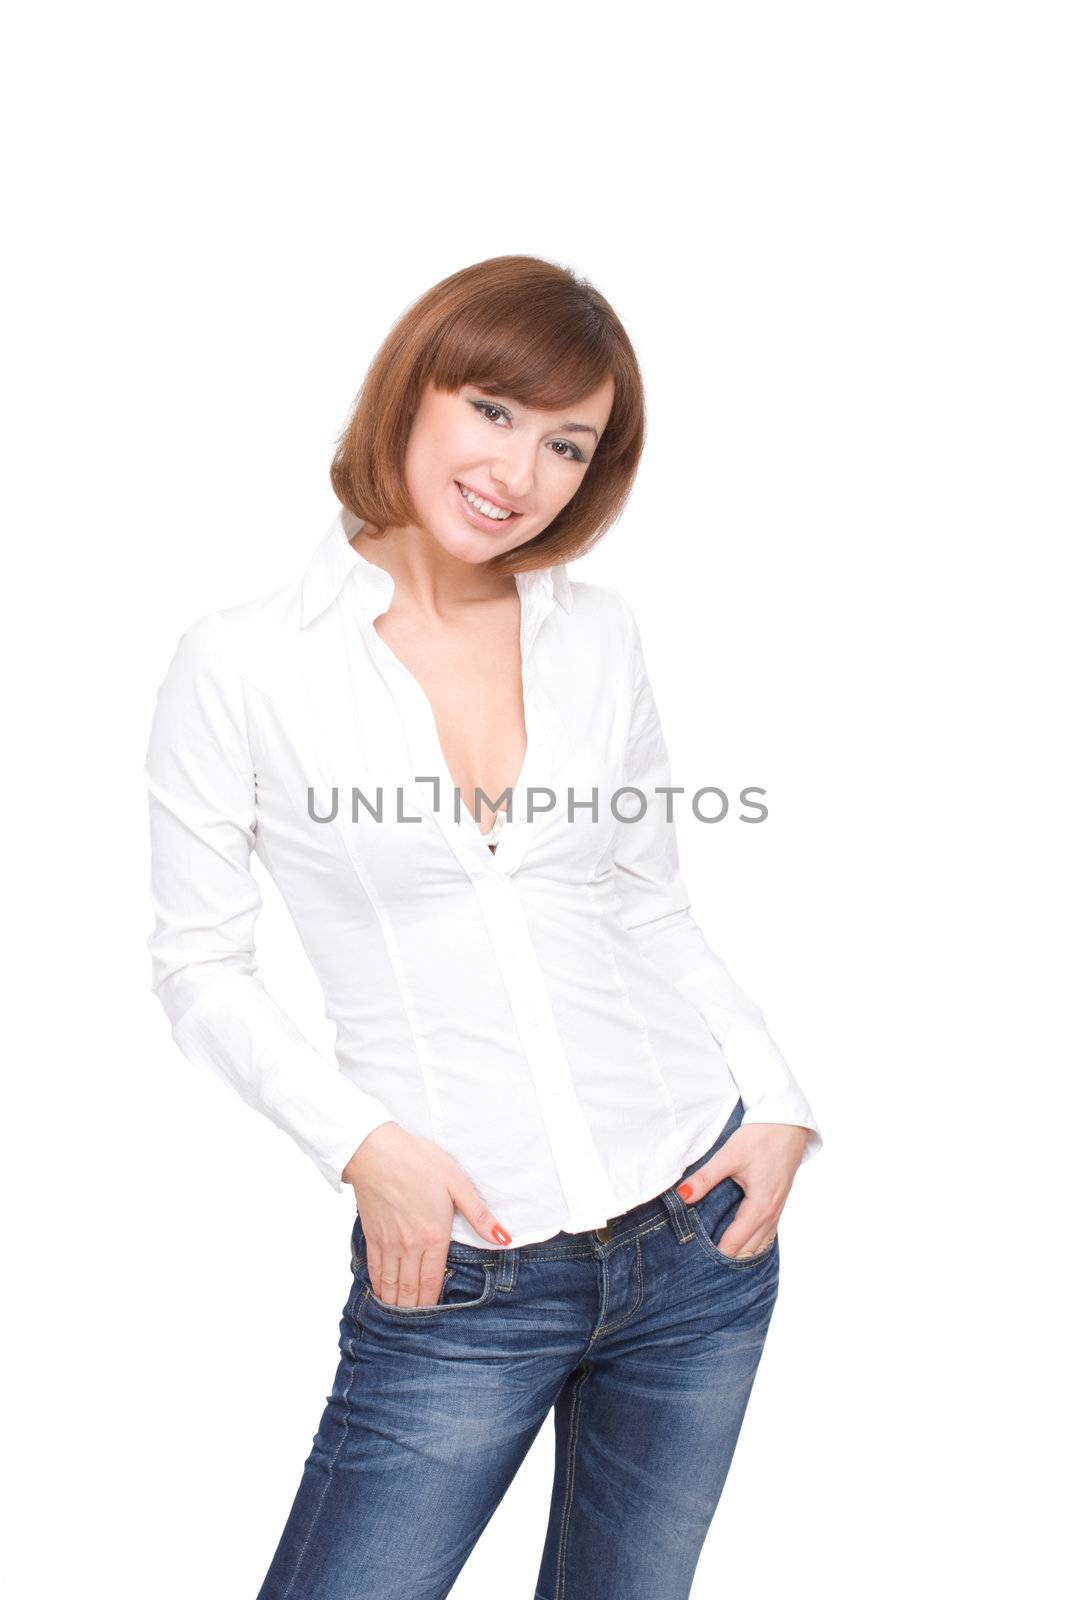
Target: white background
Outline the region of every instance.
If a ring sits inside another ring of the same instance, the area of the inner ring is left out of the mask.
[[[4,1112],[6,1591],[21,1598],[99,1590],[115,1600],[253,1600],[271,1557],[333,1377],[352,1211],[283,1135],[179,1056],[148,983],[147,827],[141,768],[157,686],[189,621],[297,578],[333,515],[328,459],[367,364],[395,316],[447,272],[497,253],[532,252],[577,268],[611,299],[631,332],[648,382],[650,445],[628,513],[571,575],[620,587],[637,611],[679,783],[767,787],[768,823],[683,827],[683,868],[707,936],[758,1001],[818,1112],[827,1147],[800,1171],[782,1223],[782,1289],[740,1444],[694,1585],[694,1597],[1050,1595],[1058,1433],[1064,1048],[1062,673],[1065,313],[1062,8],[1021,3],[687,6],[239,5],[28,7],[9,29],[2,91],[6,177],[4,635],[8,705]],[[533,1594],[553,1463],[549,1423],[459,1579],[458,1600]],[[332,1036],[285,909],[262,871],[261,970],[281,1001],[324,1048]]]

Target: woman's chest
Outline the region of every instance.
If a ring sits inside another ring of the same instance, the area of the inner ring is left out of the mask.
[[[509,870],[531,854],[552,870],[583,878],[606,851],[617,823],[610,806],[612,791],[626,783],[625,744],[630,708],[625,686],[594,651],[587,656],[536,647],[520,671],[517,660],[495,679],[492,660],[464,666],[439,684],[416,651],[404,662],[391,650],[384,656],[360,631],[335,626],[264,656],[246,679],[249,736],[255,770],[258,827],[269,850],[364,861],[372,873],[428,874],[423,883],[433,884],[439,846],[447,844],[440,870],[467,859],[475,866],[487,851],[479,836],[492,826],[493,812],[483,805],[480,829],[475,833],[474,785],[493,800],[512,789],[511,817],[497,859]]]
[[[493,799],[515,785],[523,767],[529,737],[520,646],[518,606],[479,606],[476,622],[428,627],[424,621],[386,614],[375,622],[376,640],[384,652],[383,666],[387,678],[394,661],[412,685],[401,682],[395,703],[398,716],[405,717],[404,701],[417,693],[424,698],[433,722],[442,774],[458,792],[467,812],[478,815],[487,833],[493,822],[492,810],[478,804],[477,790]]]

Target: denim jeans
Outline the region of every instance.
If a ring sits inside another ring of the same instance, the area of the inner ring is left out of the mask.
[[[447,1594],[550,1411],[554,1411],[555,1476],[535,1600],[685,1600],[729,1468],[778,1292],[779,1241],[743,1261],[716,1248],[743,1195],[728,1177],[689,1206],[671,1188],[597,1229],[503,1250],[451,1243],[440,1300],[433,1306],[400,1308],[380,1302],[370,1287],[359,1217],[352,1232],[353,1285],[340,1322],[340,1364],[290,1513],[257,1600],[437,1600]],[[677,1176],[678,1183],[711,1157],[741,1123],[740,1101],[713,1146]],[[499,1591],[503,1600],[520,1600],[534,1579],[510,1570]]]

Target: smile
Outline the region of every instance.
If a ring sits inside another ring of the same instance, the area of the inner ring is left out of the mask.
[[[507,520],[520,514],[510,510],[483,496],[478,494],[463,484],[456,480],[459,491],[465,502],[474,510],[490,520],[500,522]]]

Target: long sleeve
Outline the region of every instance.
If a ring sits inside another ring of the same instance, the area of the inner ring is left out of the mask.
[[[789,1123],[810,1129],[802,1160],[807,1160],[821,1148],[823,1140],[810,1106],[765,1025],[761,1009],[736,983],[691,915],[688,892],[680,872],[675,825],[667,821],[667,795],[655,792],[671,785],[669,759],[653,693],[647,674],[639,632],[631,610],[620,595],[630,636],[632,714],[628,734],[624,782],[637,788],[648,802],[639,820],[620,823],[620,841],[614,861],[624,923],[638,939],[645,953],[699,1011],[722,1050],[744,1106],[744,1123]],[[619,814],[637,815],[641,808],[635,795],[619,798]],[[685,801],[676,795],[675,806]]]
[[[153,988],[170,1022],[175,1042],[190,1061],[211,1067],[241,1098],[291,1136],[338,1193],[342,1191],[341,1171],[366,1136],[394,1116],[382,1102],[361,1090],[308,1042],[258,978],[253,931],[263,900],[249,864],[256,837],[255,778],[247,734],[243,682],[229,655],[227,624],[217,611],[197,619],[182,635],[158,696],[144,769],[149,808],[154,929],[149,939]]]

